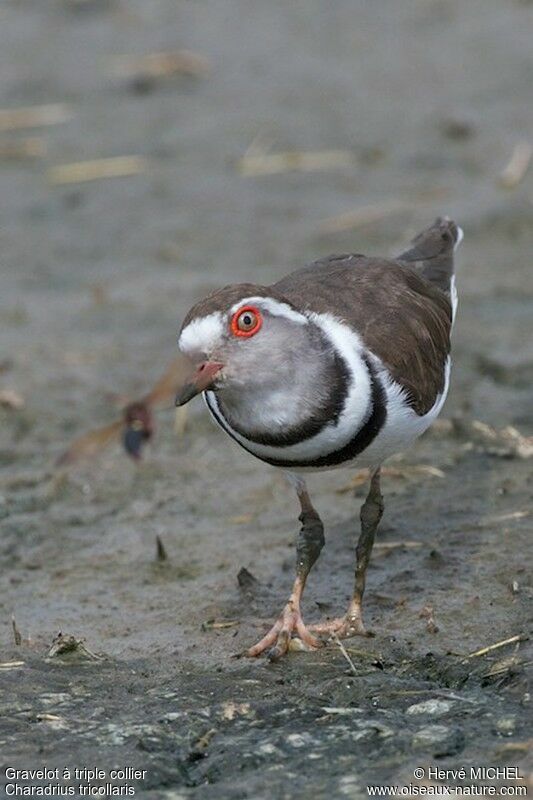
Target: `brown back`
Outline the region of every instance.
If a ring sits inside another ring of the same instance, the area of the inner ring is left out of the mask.
[[[448,296],[410,267],[396,262],[362,256],[344,255],[325,258],[293,273],[272,286],[275,294],[282,295],[299,310],[308,310],[319,313],[330,313],[343,320],[358,332],[366,346],[386,365],[395,381],[403,387],[408,394],[412,408],[421,416],[429,411],[444,388],[446,359],[449,353],[452,310]]]

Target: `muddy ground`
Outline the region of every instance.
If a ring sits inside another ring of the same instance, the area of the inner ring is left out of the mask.
[[[351,666],[335,642],[315,653],[294,653],[277,665],[230,658],[259,637],[282,606],[290,586],[297,511],[291,492],[274,471],[248,458],[212,425],[197,400],[184,436],[174,435],[172,410],[159,413],[157,435],[140,467],[128,462],[117,445],[70,471],[54,471],[53,461],[74,435],[115,417],[114,395],[142,395],[174,355],[178,323],[194,300],[214,286],[242,279],[268,283],[301,263],[329,252],[393,253],[439,212],[454,215],[466,230],[460,257],[460,311],[455,332],[453,384],[443,416],[533,432],[533,171],[511,190],[497,180],[517,143],[532,137],[533,5],[523,0],[454,0],[265,2],[261,0],[5,0],[0,9],[0,88],[3,108],[65,102],[73,117],[53,126],[2,134],[2,142],[38,136],[45,155],[0,161],[0,257],[1,389],[19,392],[24,408],[0,408],[1,636],[0,762],[3,782],[8,768],[138,768],[147,774],[129,783],[142,798],[234,798],[365,797],[368,783],[416,784],[414,767],[518,766],[525,777],[531,772],[531,492],[532,460],[497,455],[473,443],[469,430],[441,428],[419,442],[384,480],[386,511],[368,580],[367,621],[376,637],[346,641]],[[313,498],[327,525],[327,546],[311,577],[304,607],[308,620],[341,611],[352,582],[354,540],[364,488],[340,493],[352,475],[337,471],[310,479]],[[257,135],[276,150],[348,150],[353,163],[328,170],[245,177],[237,162]],[[185,48],[198,52],[212,64],[209,76],[132,80],[112,74],[114,57]],[[120,155],[144,156],[147,168],[137,176],[53,186],[48,169],[64,163]],[[322,220],[366,206],[378,209],[355,228],[328,234]],[[47,656],[58,631],[84,640],[87,651]],[[258,580],[250,589],[238,587],[237,575],[243,566]],[[514,636],[512,643],[469,659],[468,654]],[[169,559],[156,562],[156,535],[164,542]],[[34,778],[23,786],[44,786],[51,781]],[[14,644],[12,613],[22,640]]]

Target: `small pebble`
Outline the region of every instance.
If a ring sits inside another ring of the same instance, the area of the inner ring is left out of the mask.
[[[409,706],[406,711],[406,715],[428,715],[436,717],[442,716],[450,711],[453,706],[453,703],[449,701],[437,699],[428,699],[428,700]]]
[[[504,717],[499,719],[496,723],[496,727],[497,733],[503,736],[511,736],[515,731],[516,725],[516,721],[515,717]]]
[[[442,725],[434,724],[436,725],[430,725],[420,729],[414,734],[412,741],[412,747],[427,747],[445,742],[449,736],[450,732],[448,728]]]

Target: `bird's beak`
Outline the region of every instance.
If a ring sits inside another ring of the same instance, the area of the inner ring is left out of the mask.
[[[209,388],[212,384],[216,376],[225,365],[217,362],[203,362],[197,367],[195,372],[192,376],[177,392],[175,402],[175,406],[181,406],[190,401],[193,397]]]

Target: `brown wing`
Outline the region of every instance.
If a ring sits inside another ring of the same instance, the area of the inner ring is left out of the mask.
[[[317,262],[282,279],[273,288],[284,295],[296,308],[331,314],[346,321],[361,337],[366,346],[386,365],[392,376],[407,392],[413,409],[420,415],[427,413],[444,387],[446,362],[450,347],[451,305],[447,295],[431,284],[413,269],[395,262],[359,256],[334,256]]]
[[[57,460],[57,466],[65,466],[70,465],[84,457],[90,457],[95,455],[111,443],[118,440],[124,426],[124,421],[121,419],[110,424],[83,435],[74,440],[70,446]]]

